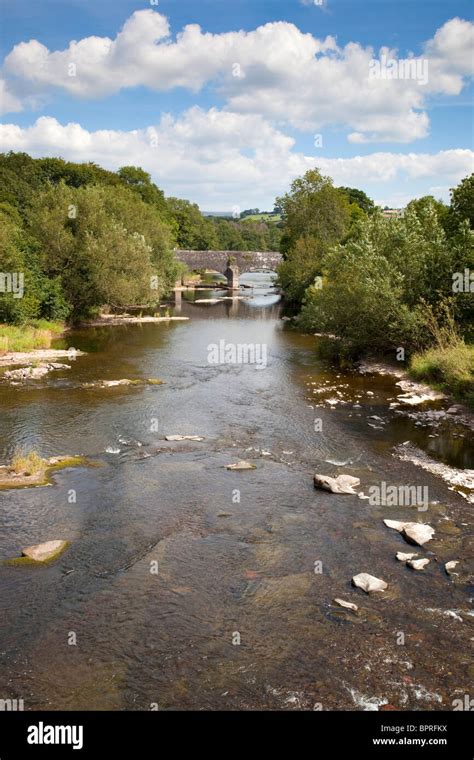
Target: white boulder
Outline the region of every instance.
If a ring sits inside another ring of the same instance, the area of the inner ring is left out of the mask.
[[[432,527],[426,524],[413,522],[404,522],[384,519],[384,524],[389,528],[394,529],[401,533],[409,542],[422,546],[433,538],[435,531]]]
[[[353,585],[363,590],[367,593],[383,591],[387,589],[388,585],[386,582],[367,573],[361,573],[354,576],[352,580]]]
[[[349,609],[353,611],[357,611],[359,607],[355,604],[344,600],[339,598],[335,598],[334,601],[335,603],[344,608]]]
[[[346,494],[357,495],[356,487],[360,485],[360,479],[346,474],[342,474],[334,478],[329,476],[318,474],[314,474],[314,486],[318,488],[338,494]]]
[[[422,558],[424,559],[416,559],[418,560],[413,559],[406,562],[407,566],[408,566],[415,570],[422,570],[429,564],[430,560],[426,558]]]

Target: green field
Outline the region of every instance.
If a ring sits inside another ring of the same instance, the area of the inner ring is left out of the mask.
[[[241,221],[252,221],[277,222],[281,221],[281,214],[265,213],[260,214],[255,214],[243,217]]]

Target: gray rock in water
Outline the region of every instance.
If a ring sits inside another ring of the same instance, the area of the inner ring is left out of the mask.
[[[165,440],[171,442],[175,442],[187,440],[192,441],[203,441],[205,437],[197,435],[181,435],[171,435],[165,436]]]
[[[238,462],[233,464],[231,464],[226,466],[226,469],[231,470],[251,470],[256,469],[256,465],[252,464],[247,461],[242,460]]]
[[[402,534],[409,542],[422,546],[433,538],[435,531],[432,527],[426,524],[411,522],[404,522],[385,519],[384,524],[388,527],[396,530]]]
[[[416,559],[418,560],[412,559],[406,562],[406,565],[415,570],[423,570],[430,562],[430,560],[426,558],[422,558],[424,559]]]
[[[458,414],[462,411],[461,407],[455,405],[450,407],[446,410],[446,414],[452,415],[457,414]]]
[[[363,590],[367,593],[383,591],[388,588],[388,584],[384,581],[369,574],[365,573],[360,573],[352,578],[353,585]]]
[[[459,561],[450,561],[445,564],[445,570],[448,575],[455,574],[454,571],[456,567],[459,563]]]
[[[117,380],[109,380],[111,381],[105,380],[100,382],[100,384],[104,387],[108,387],[127,386],[132,384],[132,380],[128,379],[121,379]]]
[[[416,557],[418,555],[415,553],[409,553],[397,552],[396,556],[397,560],[405,562],[412,559]]]
[[[54,370],[70,369],[69,365],[54,363],[49,363],[34,367],[30,366],[14,370],[5,371],[4,376],[6,380],[31,380],[40,379],[50,372]]]
[[[35,545],[33,545],[22,550],[22,555],[39,562],[44,562],[49,560],[60,554],[67,546],[68,542],[64,540],[52,540],[47,542]]]
[[[335,603],[344,608],[349,609],[353,611],[357,611],[358,610],[358,606],[356,604],[348,602],[340,598],[335,598],[334,601]]]
[[[360,479],[352,476],[343,474],[336,477],[336,478],[320,474],[314,474],[314,486],[323,490],[338,494],[346,494],[357,495],[357,493],[354,489],[360,485]]]

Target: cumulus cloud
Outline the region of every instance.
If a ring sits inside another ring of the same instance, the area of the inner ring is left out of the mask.
[[[22,110],[22,104],[19,98],[18,98],[9,91],[8,86],[4,79],[0,79],[0,113],[4,112],[5,113],[17,112]]]
[[[153,91],[167,91],[180,86],[195,93],[211,82],[230,111],[246,114],[257,114],[279,123],[287,123],[303,131],[319,130],[334,125],[343,125],[352,130],[350,140],[355,143],[378,141],[408,142],[428,135],[429,121],[426,112],[426,98],[431,93],[458,95],[472,69],[473,23],[456,18],[446,22],[426,44],[420,58],[429,62],[428,80],[424,86],[414,79],[370,78],[370,63],[378,53],[353,41],[341,48],[331,35],[321,40],[287,22],[268,23],[248,32],[205,33],[195,24],[187,25],[173,40],[167,18],[160,13],[148,9],[134,12],[115,38],[90,37],[70,43],[66,50],[51,52],[37,40],[16,45],[4,61],[4,72],[14,86],[18,82],[29,85],[35,92],[57,88],[79,97],[96,98],[113,94],[124,88],[143,86]],[[382,47],[380,54],[398,61],[397,51]]]
[[[367,188],[374,183],[426,180],[428,186],[452,186],[472,170],[474,154],[469,150],[447,150],[432,154],[379,152],[351,158],[326,158],[305,155],[294,151],[294,140],[277,129],[259,115],[243,114],[211,108],[208,112],[194,106],[178,118],[165,114],[158,124],[145,129],[128,131],[108,130],[88,131],[76,123],[62,124],[52,117],[40,117],[30,128],[8,123],[0,126],[0,150],[25,151],[34,156],[60,155],[66,159],[77,161],[93,161],[114,170],[124,165],[140,165],[150,172],[157,183],[167,194],[191,198],[209,208],[230,211],[234,205],[266,207],[272,203],[275,196],[286,192],[291,181],[311,167],[318,166],[322,172],[333,177],[336,184]]]

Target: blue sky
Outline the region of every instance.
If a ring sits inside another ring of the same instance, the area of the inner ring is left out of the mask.
[[[34,155],[59,155],[72,160],[93,160],[113,169],[128,163],[142,165],[166,193],[196,200],[204,210],[226,210],[235,206],[271,208],[275,196],[285,192],[293,178],[314,165],[334,177],[335,183],[361,187],[382,205],[404,205],[409,199],[429,192],[448,200],[450,188],[472,170],[472,4],[463,0],[398,0],[321,0],[236,0],[159,0],[159,4],[129,0],[0,0],[2,79],[0,94],[4,112],[0,132],[0,150],[24,150]],[[384,47],[399,74],[393,80],[370,78],[369,67]],[[427,71],[426,83],[402,73],[400,62],[413,55]]]

